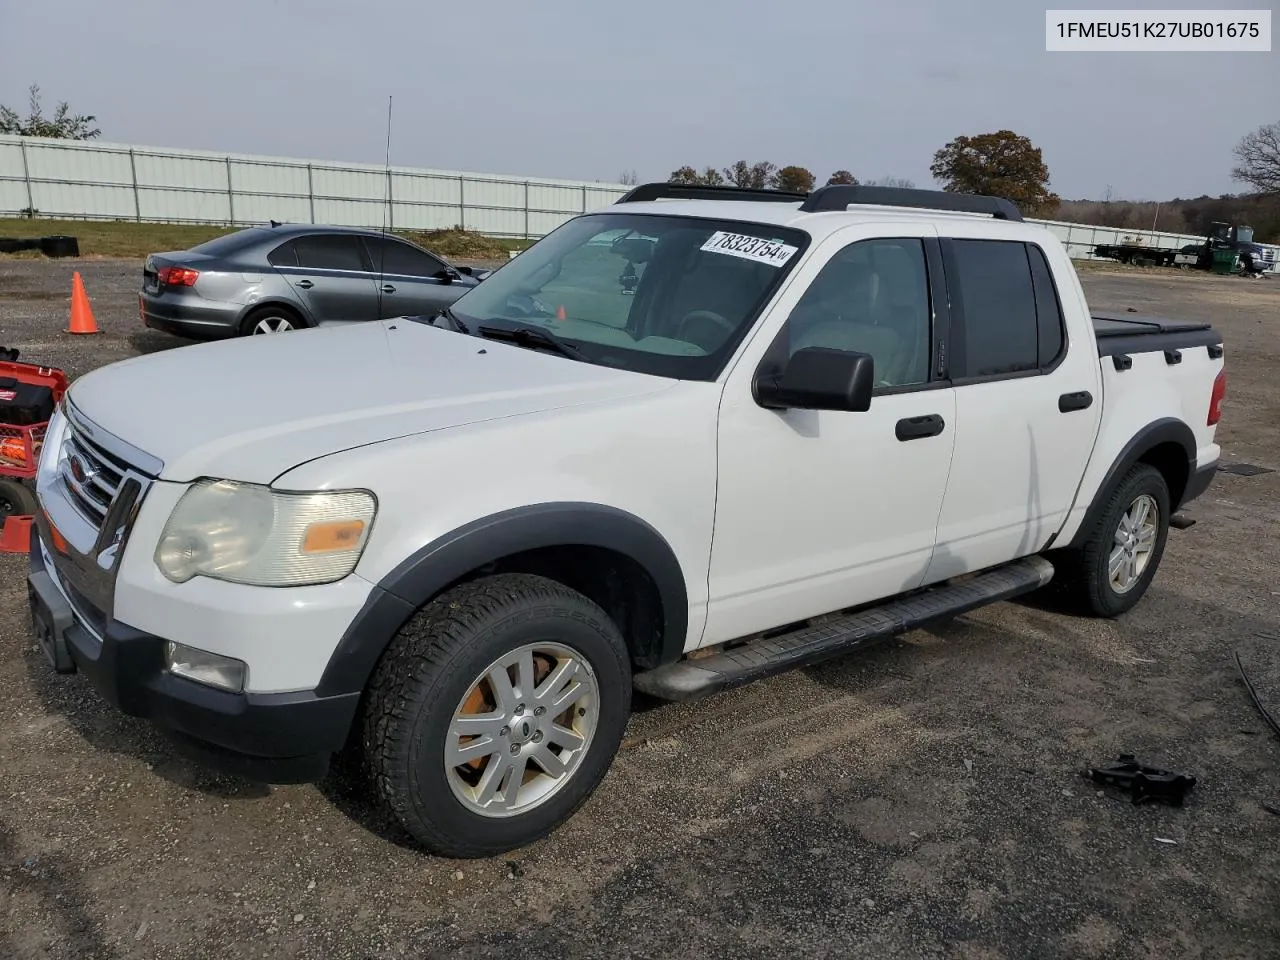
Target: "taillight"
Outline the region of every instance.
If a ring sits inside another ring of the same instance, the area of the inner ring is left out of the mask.
[[[199,272],[190,268],[171,266],[158,268],[157,275],[160,285],[193,287],[199,276]]]
[[[1221,417],[1221,406],[1225,395],[1226,385],[1226,371],[1224,367],[1218,374],[1214,383],[1209,406],[1207,421],[1208,427],[1217,425]]]

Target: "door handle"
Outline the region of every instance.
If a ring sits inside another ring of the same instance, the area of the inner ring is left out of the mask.
[[[385,293],[396,293],[396,286],[389,284],[384,284],[381,289]]]
[[[895,432],[897,439],[904,442],[911,440],[933,437],[942,433],[945,427],[945,420],[940,415],[927,415],[899,420],[896,425]]]
[[[1060,396],[1058,403],[1059,411],[1064,413],[1088,409],[1092,404],[1093,398],[1090,392],[1086,391],[1067,393]]]
[[[296,286],[297,286],[303,289],[311,289],[314,285],[312,281],[306,279],[296,282]]]

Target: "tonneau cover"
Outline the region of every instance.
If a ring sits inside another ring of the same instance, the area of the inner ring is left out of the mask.
[[[1096,336],[1100,338],[1106,337],[1152,335],[1162,333],[1184,333],[1212,329],[1208,322],[1194,321],[1181,321],[1162,318],[1133,315],[1119,316],[1102,313],[1093,313],[1092,317]]]

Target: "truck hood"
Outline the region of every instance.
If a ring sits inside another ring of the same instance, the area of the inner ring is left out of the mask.
[[[368,444],[473,423],[655,393],[673,386],[674,381],[603,367],[400,319],[186,346],[105,366],[76,380],[67,395],[77,411],[102,428],[163,462],[160,478],[185,483],[205,475],[266,484],[293,467],[319,457]]]

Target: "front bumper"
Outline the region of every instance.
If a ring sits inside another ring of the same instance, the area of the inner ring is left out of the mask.
[[[289,783],[314,781],[326,775],[331,755],[344,747],[359,703],[359,691],[319,697],[314,691],[283,693],[231,693],[175,676],[164,670],[164,638],[139,631],[111,618],[100,618],[101,633],[88,627],[56,582],[57,572],[47,568],[38,537],[32,537],[28,590],[33,626],[49,661],[61,672],[82,672],[105,699],[127,714],[152,720],[187,756],[223,772],[262,782]]]

